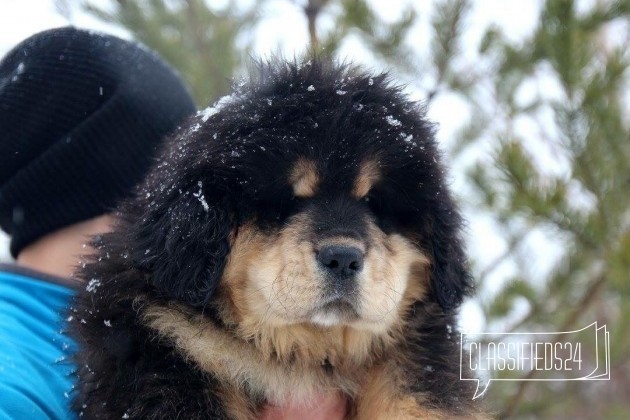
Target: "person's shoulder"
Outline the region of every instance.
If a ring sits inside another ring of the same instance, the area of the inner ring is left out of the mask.
[[[8,281],[10,280],[18,282],[23,282],[25,287],[50,287],[62,291],[66,290],[70,293],[74,293],[77,287],[77,282],[73,280],[52,275],[24,267],[16,264],[6,263],[0,263],[0,279]]]
[[[0,264],[0,294],[5,300],[14,303],[9,306],[15,310],[22,308],[29,308],[26,312],[32,316],[37,312],[37,317],[44,319],[54,319],[58,317],[59,310],[66,307],[77,291],[76,284],[71,280],[63,279],[13,264]]]
[[[70,413],[68,403],[73,381],[71,374],[75,368],[69,358],[75,345],[73,341],[64,335],[66,315],[74,290],[59,283],[49,281],[48,276],[13,264],[0,264],[0,372],[0,419],[9,418],[40,418],[63,419],[73,418]]]

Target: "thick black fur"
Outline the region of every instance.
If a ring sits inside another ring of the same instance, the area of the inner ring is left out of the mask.
[[[223,325],[213,306],[213,292],[219,283],[230,248],[230,234],[245,222],[254,220],[261,231],[278,229],[291,215],[313,206],[343,207],[349,221],[356,206],[368,206],[381,230],[400,232],[412,239],[432,259],[431,292],[427,300],[416,303],[407,322],[409,340],[400,350],[411,365],[409,391],[428,394],[431,406],[464,414],[472,394],[468,382],[459,381],[459,335],[455,328],[454,311],[472,288],[459,235],[462,221],[445,184],[445,173],[434,138],[432,125],[425,120],[423,108],[405,98],[399,87],[393,86],[386,75],[371,75],[351,67],[319,59],[304,63],[277,61],[260,64],[251,81],[242,85],[230,99],[221,101],[219,112],[197,115],[169,141],[158,163],[138,190],[137,197],[122,204],[118,211],[119,222],[114,232],[97,240],[98,254],[78,275],[92,285],[79,294],[72,310],[74,335],[80,343],[78,380],[75,410],[86,418],[226,418],[220,398],[214,393],[216,380],[182,358],[168,343],[162,342],[138,320],[138,295],[151,302],[183,302],[207,316],[209,322]],[[350,189],[362,160],[377,156],[387,181],[374,187],[369,202],[343,206],[335,197]],[[286,179],[292,164],[301,156],[322,164],[321,198],[310,200],[295,199]],[[324,227],[344,219],[321,216],[316,220]]]

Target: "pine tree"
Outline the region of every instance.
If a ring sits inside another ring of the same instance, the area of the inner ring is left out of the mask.
[[[567,331],[583,327],[594,321],[607,325],[611,333],[612,380],[608,382],[504,382],[491,388],[488,398],[501,417],[532,415],[543,417],[572,416],[586,418],[613,417],[629,411],[630,405],[624,395],[630,387],[630,380],[627,368],[630,352],[629,327],[624,321],[630,314],[628,275],[630,271],[630,140],[627,102],[630,56],[627,49],[630,32],[627,25],[620,41],[607,35],[611,22],[623,22],[630,12],[629,1],[601,2],[578,14],[574,1],[550,0],[544,3],[538,23],[532,37],[512,43],[496,28],[489,28],[480,46],[480,62],[463,83],[447,83],[449,89],[465,96],[473,108],[473,117],[459,135],[453,153],[460,154],[471,148],[489,145],[493,151],[490,157],[471,166],[467,172],[477,200],[475,211],[492,215],[508,244],[505,253],[487,268],[477,270],[479,290],[483,291],[492,271],[508,261],[517,269],[499,293],[488,298],[481,295],[490,327],[509,316],[516,302],[526,302],[527,313],[509,326],[509,331]],[[541,277],[540,271],[529,269],[548,257],[536,251],[529,238],[537,233],[563,250],[555,266]],[[524,378],[504,370],[500,378]],[[526,378],[535,378],[538,372],[532,371]],[[533,134],[522,127],[534,127]]]

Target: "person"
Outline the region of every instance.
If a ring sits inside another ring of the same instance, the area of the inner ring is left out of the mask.
[[[162,139],[195,110],[194,103],[181,79],[171,67],[146,47],[108,35],[67,27],[42,32],[25,40],[8,53],[0,62],[0,228],[11,236],[10,253],[17,260],[12,264],[0,264],[0,418],[19,419],[65,419],[74,417],[69,410],[73,383],[71,355],[75,345],[63,332],[71,298],[77,289],[86,286],[71,276],[82,256],[88,253],[91,237],[108,231],[114,222],[111,213],[118,201],[129,195],[154,161]],[[260,419],[334,420],[344,418],[347,400],[337,395],[321,397],[313,407],[266,405]]]
[[[70,358],[73,344],[63,333],[66,308],[75,290],[84,286],[71,278],[80,255],[89,252],[90,236],[109,231],[112,221],[110,212],[119,200],[130,194],[154,161],[162,139],[196,109],[186,87],[175,71],[154,53],[139,45],[112,36],[66,27],[39,33],[20,43],[0,61],[0,227],[11,236],[10,251],[17,262],[0,266],[0,418],[21,419],[64,419],[73,417],[69,410],[73,378]]]

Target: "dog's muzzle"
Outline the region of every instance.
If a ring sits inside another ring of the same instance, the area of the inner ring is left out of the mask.
[[[324,275],[326,283],[326,288],[330,296],[351,298],[356,290],[358,273],[363,269],[364,261],[362,251],[357,247],[345,245],[326,245],[317,252],[316,258]]]

